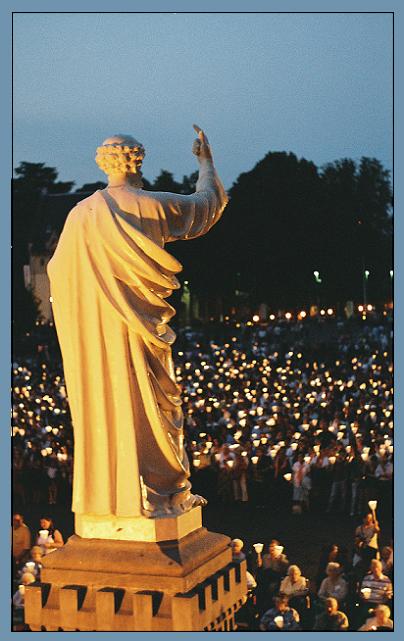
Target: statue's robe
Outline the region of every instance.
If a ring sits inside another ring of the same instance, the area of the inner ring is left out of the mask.
[[[176,311],[165,299],[180,285],[175,275],[183,268],[164,248],[165,242],[198,237],[206,233],[219,219],[227,202],[227,197],[211,161],[202,161],[195,193],[188,196],[129,188],[132,198],[130,212],[122,212],[113,196],[114,188],[98,191],[77,204],[68,216],[55,252],[48,265],[54,318],[62,354],[68,396],[74,428],[74,472],[72,509],[76,514],[113,515],[122,517],[151,516],[185,511],[192,506],[189,478],[189,466],[183,442],[183,419],[179,386],[176,382],[171,350],[176,335],[167,324]]]

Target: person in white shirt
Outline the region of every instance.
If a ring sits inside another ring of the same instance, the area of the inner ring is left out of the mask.
[[[324,601],[329,597],[337,599],[338,603],[344,602],[348,592],[348,583],[342,578],[341,573],[342,569],[339,563],[331,562],[327,566],[326,571],[327,577],[322,582],[318,594],[319,598]]]
[[[303,577],[300,568],[296,565],[290,565],[287,576],[282,580],[280,586],[279,591],[281,594],[285,594],[290,597],[306,595],[308,591],[307,579]]]

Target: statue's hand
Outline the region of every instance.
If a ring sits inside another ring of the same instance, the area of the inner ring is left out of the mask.
[[[200,159],[207,159],[213,161],[213,159],[209,143],[206,135],[200,127],[194,124],[193,127],[198,134],[198,138],[194,141],[192,149],[193,153]]]

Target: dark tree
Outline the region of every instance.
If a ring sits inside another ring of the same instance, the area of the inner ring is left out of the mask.
[[[152,190],[157,191],[172,192],[177,193],[181,192],[181,184],[175,181],[172,173],[166,170],[161,170],[160,174],[157,177],[152,185]]]
[[[76,193],[94,193],[95,191],[104,189],[107,185],[107,183],[101,181],[97,181],[97,182],[83,184],[83,186],[77,189],[76,188]]]
[[[35,322],[38,316],[38,307],[37,302],[30,291],[25,288],[23,272],[23,266],[29,262],[29,246],[34,236],[38,221],[38,216],[41,199],[45,194],[63,194],[69,192],[75,182],[63,182],[57,181],[58,174],[57,170],[42,163],[21,162],[15,170],[16,177],[12,180],[13,199],[12,218],[13,264],[13,326],[15,335],[21,331],[27,331]]]
[[[389,273],[392,263],[392,231],[391,200],[392,196],[389,175],[378,160],[363,157],[358,167],[354,161],[347,159],[336,161],[325,166],[322,172],[322,178],[326,219],[326,232],[323,239],[325,264],[324,269],[324,278],[331,293],[340,300],[347,298],[361,300],[363,293],[363,282],[365,269],[370,272],[368,287],[372,300],[378,302],[385,300],[390,286]]]

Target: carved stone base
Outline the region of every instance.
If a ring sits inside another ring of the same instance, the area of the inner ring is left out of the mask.
[[[75,514],[75,531],[80,537],[90,539],[104,539],[152,542],[175,540],[182,538],[202,526],[201,507],[196,507],[182,515],[159,518],[148,518],[143,516],[136,518],[117,517],[113,515],[100,516],[83,514]]]
[[[64,547],[45,556],[41,582],[25,587],[25,621],[33,631],[43,630],[122,631],[187,631],[234,630],[234,615],[241,605],[247,592],[245,562],[232,562],[229,537],[200,528],[179,540],[156,543],[86,539],[73,535]]]

